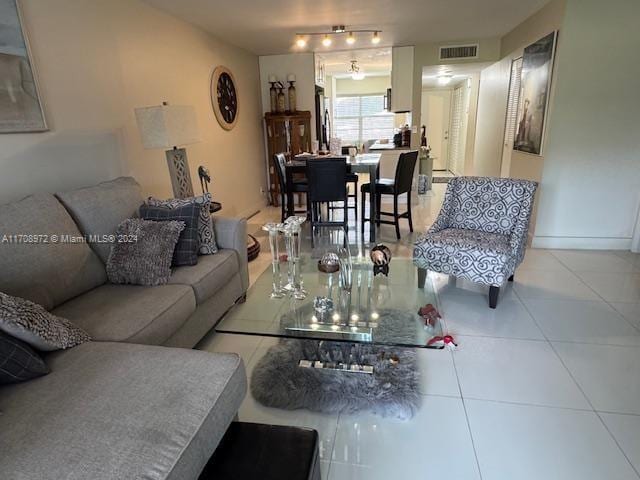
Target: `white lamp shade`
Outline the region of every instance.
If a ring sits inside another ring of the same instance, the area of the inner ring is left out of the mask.
[[[192,106],[162,105],[134,109],[144,148],[148,149],[157,148],[170,148],[199,142],[195,110]]]

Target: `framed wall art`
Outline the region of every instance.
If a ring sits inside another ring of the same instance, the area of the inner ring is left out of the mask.
[[[540,155],[542,151],[546,115],[549,98],[557,32],[553,32],[525,48],[522,62],[521,86],[515,137],[513,149],[528,153]]]
[[[0,0],[0,133],[40,132],[48,130],[38,91],[37,83],[29,51],[28,42],[22,26],[19,6],[16,0]]]

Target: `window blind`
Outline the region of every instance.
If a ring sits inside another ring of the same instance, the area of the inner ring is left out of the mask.
[[[385,139],[392,140],[394,133],[394,115],[384,110],[384,94],[377,95],[353,95],[336,97],[334,108],[334,135],[342,140],[342,144],[359,144],[371,139]]]
[[[516,130],[519,98],[521,88],[522,56],[520,58],[513,60],[511,67],[511,75],[508,96],[508,101],[505,127],[504,142],[504,146],[509,149],[513,148]]]

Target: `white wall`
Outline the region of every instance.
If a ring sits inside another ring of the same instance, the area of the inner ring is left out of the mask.
[[[556,89],[553,114],[549,124],[537,224],[534,241],[534,246],[562,248],[610,248],[629,249],[637,216],[640,193],[640,101],[638,94],[640,35],[636,24],[640,15],[640,1],[613,0],[604,4],[598,0],[568,0],[557,56]]]
[[[88,2],[81,0],[21,0],[24,22],[30,38],[33,60],[39,75],[42,97],[50,131],[45,133],[0,135],[0,202],[6,202],[39,191],[58,191],[92,184],[122,175],[134,175],[142,185],[146,195],[171,196],[171,184],[163,150],[143,150],[135,120],[134,108],[159,104],[163,101],[178,105],[191,105],[195,107],[202,142],[188,146],[191,174],[197,187],[197,167],[204,164],[212,171],[214,196],[224,204],[224,214],[243,215],[254,211],[265,203],[259,189],[265,183],[262,165],[263,151],[257,56],[228,45],[205,32],[136,0],[111,0],[107,2]],[[211,107],[210,79],[213,69],[220,64],[227,65],[235,75],[239,96],[239,118],[235,128],[230,133],[219,127]]]
[[[293,73],[296,77],[296,97],[297,111],[311,111],[311,140],[316,139],[315,112],[315,62],[313,53],[297,53],[291,54],[259,56],[259,65],[262,112],[265,113],[271,111],[269,76],[274,75],[287,88],[289,84],[286,81],[288,75]],[[265,174],[265,185],[268,192],[268,171],[271,163],[268,154],[266,127],[262,119],[264,152],[262,161]],[[288,93],[285,88],[285,96]],[[288,107],[288,96],[287,98],[287,109]]]
[[[414,49],[412,120],[413,125],[422,125],[421,114],[422,92],[422,77],[424,66],[490,62],[497,61],[500,57],[500,45],[501,39],[497,37],[485,39],[470,39],[451,42],[452,41],[416,45]],[[478,58],[440,61],[439,57],[439,47],[443,45],[463,45],[465,44],[478,44]],[[420,144],[420,129],[418,128],[416,133],[412,133],[412,139],[411,143],[413,148],[417,148]]]
[[[481,71],[479,89],[473,163],[473,174],[480,176],[500,176],[506,110],[507,106],[511,59],[506,58]]]
[[[350,78],[336,78],[336,95],[341,95],[356,94],[360,95],[369,94],[386,94],[386,90],[391,87],[391,77],[388,75],[380,76],[368,76],[361,80],[354,80]]]
[[[501,45],[502,56],[515,59],[523,55],[524,48],[554,31],[561,30],[566,4],[566,0],[553,0],[540,10],[523,22],[502,38]],[[511,149],[509,165],[503,165],[503,169],[507,171],[509,177],[541,181],[544,164],[544,149],[541,155],[534,155]],[[552,118],[555,90],[554,75],[552,79],[550,94],[549,108],[547,112],[547,122]],[[561,31],[558,38],[562,39],[563,35]]]
[[[270,75],[275,75],[282,84],[288,87],[286,79],[289,74],[294,74],[296,78],[296,102],[298,111],[311,111],[312,117],[311,123],[312,139],[316,139],[315,130],[315,66],[313,53],[297,53],[293,54],[259,56],[260,82],[263,114],[270,111],[270,86],[268,79]]]

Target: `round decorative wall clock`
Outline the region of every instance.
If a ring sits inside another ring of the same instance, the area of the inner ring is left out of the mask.
[[[238,116],[238,103],[237,92],[233,75],[229,69],[223,66],[219,66],[214,69],[211,81],[211,100],[213,109],[216,117],[220,125],[226,130],[230,130],[235,126]]]

